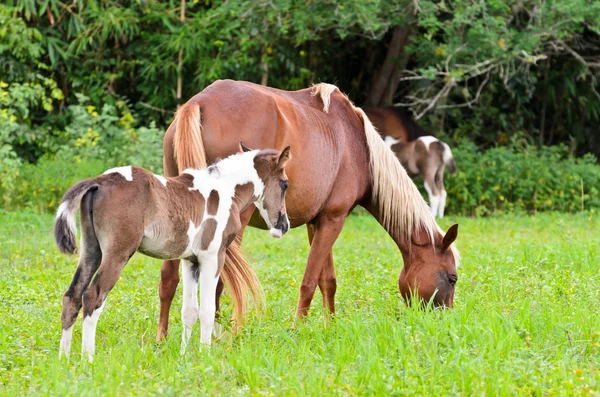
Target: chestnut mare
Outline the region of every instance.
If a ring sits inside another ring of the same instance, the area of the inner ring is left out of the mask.
[[[300,290],[295,319],[303,318],[307,313],[317,286],[321,289],[325,308],[333,314],[336,285],[332,248],[350,212],[359,204],[367,209],[385,229],[400,249],[404,263],[399,279],[400,292],[405,299],[416,291],[423,300],[431,300],[436,305],[452,306],[455,286],[457,279],[456,268],[459,257],[453,243],[457,236],[457,225],[453,225],[445,235],[438,226],[412,180],[386,145],[362,110],[355,107],[334,85],[318,84],[312,88],[291,92],[266,87],[247,82],[225,80],[215,82],[191,99],[179,109],[164,138],[164,171],[167,176],[176,176],[180,170],[205,166],[236,151],[240,140],[255,148],[282,148],[290,144],[294,149],[294,158],[286,167],[289,183],[286,204],[291,227],[307,224],[310,251]],[[165,261],[161,270],[159,293],[161,300],[160,321],[157,336],[159,340],[167,335],[169,309],[179,280],[179,261]],[[241,215],[242,223],[264,228],[263,224],[250,207]],[[228,253],[226,260],[235,260],[240,251],[236,249]],[[217,302],[221,290],[217,289]]]

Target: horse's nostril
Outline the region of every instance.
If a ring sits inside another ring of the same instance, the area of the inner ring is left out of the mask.
[[[455,286],[456,283],[458,279],[458,276],[455,274],[448,274],[448,282],[451,286]]]

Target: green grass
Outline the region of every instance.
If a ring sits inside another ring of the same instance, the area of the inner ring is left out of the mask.
[[[402,260],[391,240],[369,215],[350,216],[334,250],[338,278],[337,317],[325,327],[320,297],[317,292],[309,318],[297,328],[292,328],[294,309],[308,251],[305,228],[294,229],[282,240],[271,239],[268,233],[249,228],[244,247],[264,286],[268,310],[261,318],[250,312],[244,329],[236,337],[226,336],[215,342],[210,350],[200,348],[198,324],[186,356],[179,357],[181,290],[177,295],[171,316],[171,333],[165,344],[154,343],[158,312],[157,290],[160,262],[136,254],[110,296],[99,322],[95,362],[91,366],[80,357],[81,319],[76,324],[71,362],[58,361],[61,300],[75,268],[77,258],[61,256],[52,243],[52,217],[25,213],[0,213],[0,395],[195,395],[213,393],[228,395],[498,395],[598,395],[600,391],[600,220],[599,215],[539,215],[535,217],[504,217],[485,219],[460,219],[458,245],[463,256],[454,310],[421,311],[408,308],[401,302],[396,285]],[[454,219],[444,219],[442,225],[448,227]],[[230,300],[225,298],[226,311],[230,313]]]

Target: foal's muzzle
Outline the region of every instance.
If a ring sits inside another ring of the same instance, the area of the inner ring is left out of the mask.
[[[274,227],[270,229],[270,234],[275,238],[281,238],[289,229],[289,221],[287,215],[280,212],[279,215],[277,222]]]

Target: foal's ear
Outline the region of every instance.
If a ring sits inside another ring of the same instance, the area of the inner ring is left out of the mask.
[[[239,143],[240,147],[240,151],[243,152],[248,152],[253,150],[245,146],[242,142],[241,140]]]
[[[442,250],[447,250],[452,243],[456,240],[458,233],[458,224],[454,224],[449,228],[444,237],[442,241]]]
[[[281,153],[278,160],[278,167],[283,169],[288,161],[292,158],[290,150],[290,146],[287,146]]]

